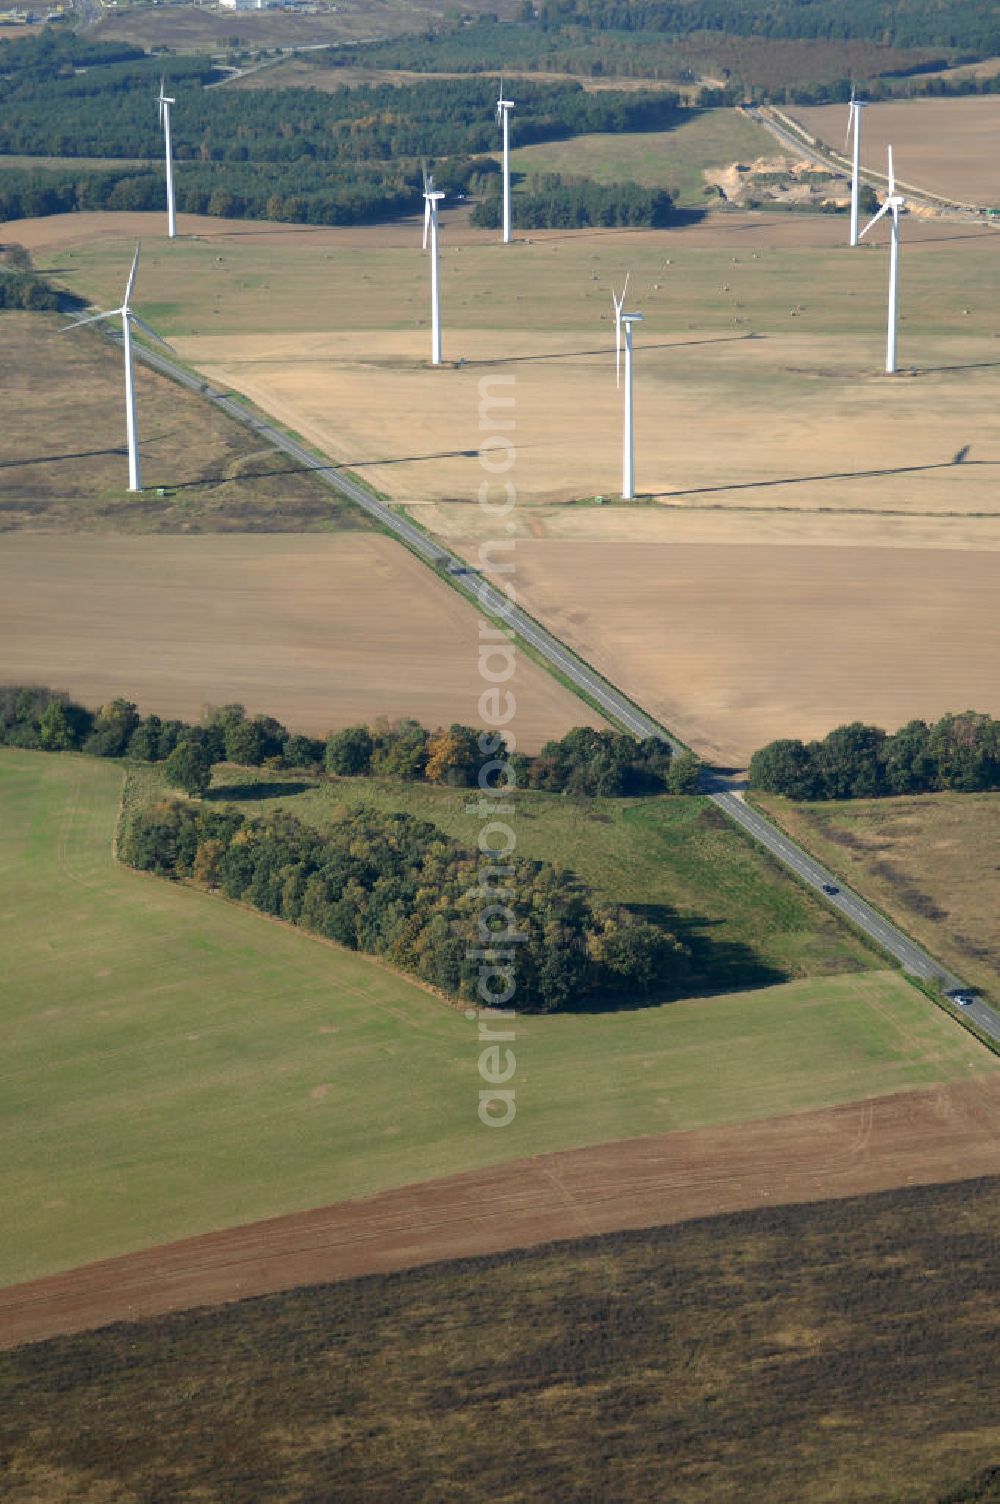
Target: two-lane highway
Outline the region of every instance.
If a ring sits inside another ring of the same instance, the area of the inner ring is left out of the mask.
[[[640,737],[654,736],[667,741],[675,751],[682,750],[680,743],[527,613],[490,584],[457,555],[427,535],[336,466],[324,464],[300,442],[157,351],[137,345],[139,357],[165,375],[200,394],[265,440],[318,475],[328,485],[363,509],[429,565],[450,575],[455,583],[475,596],[486,613],[497,617],[608,716]],[[730,819],[911,974],[945,992],[963,988],[963,983],[856,893],[845,887],[807,852],[721,780],[707,780],[705,794]],[[1000,1013],[978,1000],[962,1011],[985,1033],[1000,1044]],[[836,894],[824,894],[824,887],[837,887]]]

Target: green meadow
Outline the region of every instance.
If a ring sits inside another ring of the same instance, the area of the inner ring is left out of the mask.
[[[525,176],[544,173],[559,173],[565,176],[589,177],[604,184],[630,181],[671,191],[679,207],[704,207],[705,169],[726,167],[735,162],[748,164],[758,157],[779,158],[788,155],[771,134],[735,109],[698,110],[672,130],[655,132],[599,133],[519,148],[511,153],[511,170]]]
[[[111,762],[9,750],[0,753],[0,902],[4,963],[0,1008],[6,1045],[0,1125],[0,1200],[5,1210],[0,1282],[9,1283],[183,1236],[545,1151],[637,1135],[753,1119],[956,1079],[983,1067],[979,1048],[895,973],[855,972],[628,1012],[516,1020],[517,1117],[502,1133],[478,1124],[477,1025],[454,1007],[370,959],[348,953],[211,895],[123,869],[111,853],[125,771]]]

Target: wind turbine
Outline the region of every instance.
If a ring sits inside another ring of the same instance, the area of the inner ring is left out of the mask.
[[[437,205],[446,195],[441,191],[435,190],[433,177],[424,168],[424,191],[425,209],[423,239],[423,248],[426,252],[430,235],[431,266],[432,364],[437,366],[442,364],[439,273],[438,260],[438,222]]]
[[[514,107],[514,102],[503,98],[503,82],[501,73],[500,86],[500,96],[497,101],[497,123],[502,125],[503,139],[503,211],[502,244],[511,243],[511,212],[509,150],[509,113]]]
[[[629,279],[627,275],[620,298],[612,291],[616,323],[616,385],[620,387],[621,369],[622,334],[624,328],[625,368],[625,397],[624,402],[622,499],[628,500],[634,499],[634,432],[633,399],[633,324],[642,321],[643,314],[622,312]]]
[[[124,355],[126,408],[126,425],[129,467],[129,492],[141,491],[140,462],[138,447],[132,344],[132,324],[136,325],[160,344],[167,344],[131,309],[131,299],[135,284],[140,255],[140,247],[138,243],[127,282],[123,304],[115,310],[85,317],[65,326],[62,332],[106,319],[121,317]]]
[[[859,240],[858,226],[859,210],[860,175],[861,112],[868,102],[856,99],[854,87],[852,83],[847,131],[845,138],[845,152],[853,130],[853,165],[851,191],[850,236],[849,243],[851,247],[855,247]]]
[[[895,191],[895,185],[892,147],[888,146],[888,194],[881,207],[861,232],[861,239],[882,218],[888,213],[892,216],[888,304],[886,374],[896,373],[897,318],[898,312],[898,267],[900,236],[899,214],[906,200]]]
[[[160,92],[158,98],[159,123],[163,127],[165,140],[166,181],[168,222],[168,236],[173,239],[176,235],[176,226],[170,115],[170,107],[176,102],[174,98],[166,96],[164,90],[165,80],[161,74]]]

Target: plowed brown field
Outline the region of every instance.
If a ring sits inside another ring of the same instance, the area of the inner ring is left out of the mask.
[[[477,721],[477,703],[486,682],[479,678],[476,613],[389,537],[365,535],[237,535],[77,538],[22,534],[7,536],[0,557],[0,681],[48,684],[67,689],[91,705],[121,694],[137,701],[143,711],[196,720],[206,704],[242,702],[251,712],[273,714],[295,729],[314,734],[361,721],[412,716],[428,726]],[[518,708],[514,728],[520,745],[529,750],[577,725],[598,723],[586,706],[521,654],[512,684]]]
[[[902,183],[956,201],[989,207],[1000,205],[1000,175],[995,144],[1000,123],[1000,97],[990,96],[879,101],[864,112],[862,136],[862,166],[879,174],[886,173],[887,145],[893,145],[896,174]],[[807,131],[842,152],[847,110],[843,104],[810,108],[796,108],[790,112]]]
[[[151,1249],[0,1291],[0,1345],[10,1347],[63,1333],[294,1287],[619,1229],[657,1225],[759,1206],[816,1200],[1000,1173],[1000,1081],[995,1076],[754,1123],[633,1140],[533,1158]]]

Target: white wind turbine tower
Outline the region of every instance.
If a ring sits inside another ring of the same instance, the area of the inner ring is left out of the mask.
[[[623,435],[623,469],[622,500],[634,500],[634,418],[633,395],[633,346],[632,327],[634,323],[642,321],[643,314],[622,312],[629,279],[627,275],[620,298],[612,291],[616,322],[616,384],[620,387],[621,369],[622,331],[624,327],[625,369],[625,389]]]
[[[886,214],[891,214],[892,224],[890,251],[887,333],[886,374],[896,374],[897,321],[898,315],[898,271],[900,232],[899,218],[905,199],[895,191],[895,185],[892,146],[888,150],[888,195],[879,210],[861,232],[861,238]]]
[[[511,213],[509,149],[509,113],[514,107],[514,102],[503,98],[503,82],[501,74],[500,87],[500,96],[497,101],[497,123],[502,125],[503,141],[503,210],[502,243],[511,243]]]
[[[175,197],[174,195],[170,107],[176,102],[174,98],[166,96],[164,90],[165,79],[161,76],[160,92],[158,97],[159,123],[163,127],[165,140],[166,181],[168,222],[168,236],[173,239],[176,235]]]
[[[428,234],[430,238],[431,267],[432,364],[437,366],[442,364],[438,251],[438,223],[437,204],[446,196],[443,192],[435,189],[433,178],[424,169],[424,192],[425,208],[423,242],[424,251],[428,246]]]
[[[852,248],[857,245],[859,240],[858,226],[859,210],[860,175],[861,112],[868,102],[856,99],[854,87],[852,84],[847,131],[845,138],[845,152],[853,130],[853,153],[849,244]]]
[[[129,470],[129,491],[136,492],[141,491],[140,464],[137,430],[131,326],[135,324],[160,344],[167,344],[135,314],[130,305],[136,278],[141,248],[137,245],[127,283],[123,304],[115,310],[86,317],[64,327],[62,332],[106,319],[121,317],[122,327],[125,374],[126,418]]]

